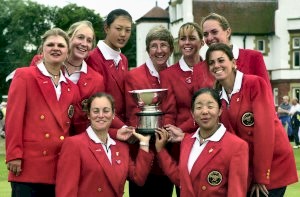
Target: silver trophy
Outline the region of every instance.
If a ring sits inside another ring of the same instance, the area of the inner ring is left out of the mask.
[[[138,115],[138,119],[137,132],[138,132],[142,134],[154,134],[156,128],[159,128],[163,126],[162,124],[163,124],[162,120],[163,112],[159,109],[159,105],[164,97],[166,96],[167,90],[168,89],[142,89],[140,90],[133,90],[128,92],[132,94],[136,101],[138,106],[141,110],[141,111],[136,113],[137,117]]]

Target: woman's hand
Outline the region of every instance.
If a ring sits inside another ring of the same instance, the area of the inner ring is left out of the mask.
[[[251,197],[256,194],[256,197],[259,197],[261,192],[264,196],[268,197],[268,190],[267,190],[265,185],[263,184],[253,184],[252,189],[251,187],[251,192],[250,197]]]
[[[184,137],[184,133],[180,128],[170,124],[166,124],[168,125],[165,125],[165,129],[169,132],[170,136],[169,141],[172,142],[181,142]]]
[[[15,159],[17,160],[12,160],[8,162],[7,163],[7,169],[12,172],[15,176],[19,176],[22,170],[21,168],[22,160],[20,159]]]
[[[162,150],[168,141],[170,137],[169,133],[168,132],[168,131],[163,128],[158,128],[155,130],[156,140],[155,138],[155,143],[156,151],[159,152]]]
[[[139,140],[140,142],[140,148],[147,152],[149,152],[149,145],[150,147],[149,143],[151,136],[152,135],[143,135],[139,133],[136,132],[134,128],[132,135],[133,133],[133,136]]]
[[[131,137],[134,130],[134,127],[123,127],[119,129],[118,129],[117,133],[116,138],[121,141],[126,141]]]

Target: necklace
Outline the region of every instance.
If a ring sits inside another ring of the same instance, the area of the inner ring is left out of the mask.
[[[59,77],[60,75],[60,71],[58,74],[54,74],[47,70],[49,74],[53,76],[54,78],[55,79]]]
[[[69,62],[69,60],[67,60],[67,62],[70,66],[75,67],[81,67],[82,65],[81,63],[79,66],[75,66],[75,65]]]

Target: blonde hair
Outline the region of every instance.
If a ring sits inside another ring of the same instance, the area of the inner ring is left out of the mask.
[[[76,22],[71,25],[68,30],[67,33],[71,41],[73,39],[75,35],[78,30],[84,27],[87,27],[91,29],[93,33],[92,49],[93,48],[94,48],[96,44],[95,32],[91,22],[86,20],[81,21],[77,22]]]
[[[65,40],[67,44],[67,48],[69,48],[69,38],[66,32],[59,28],[53,28],[49,30],[48,30],[41,36],[41,40],[42,40],[40,45],[38,49],[38,53],[41,54],[43,52],[42,49],[44,44],[48,37],[53,36],[61,36]]]

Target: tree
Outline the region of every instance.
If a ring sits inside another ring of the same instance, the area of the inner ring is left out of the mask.
[[[9,84],[5,82],[6,76],[16,68],[24,66],[28,64],[33,56],[35,54],[40,42],[40,37],[45,31],[51,27],[52,16],[52,8],[44,6],[28,0],[11,1],[9,0],[0,0],[0,39],[1,43],[0,50],[0,94],[7,94],[8,86]]]
[[[62,8],[55,7],[56,11],[56,14],[53,20],[53,23],[55,26],[67,31],[70,26],[74,23],[83,20],[87,20],[91,22],[95,31],[96,36],[96,40],[102,39],[106,36],[103,30],[103,21],[101,17],[92,10],[88,9],[84,7],[80,7],[75,4],[69,4]]]

